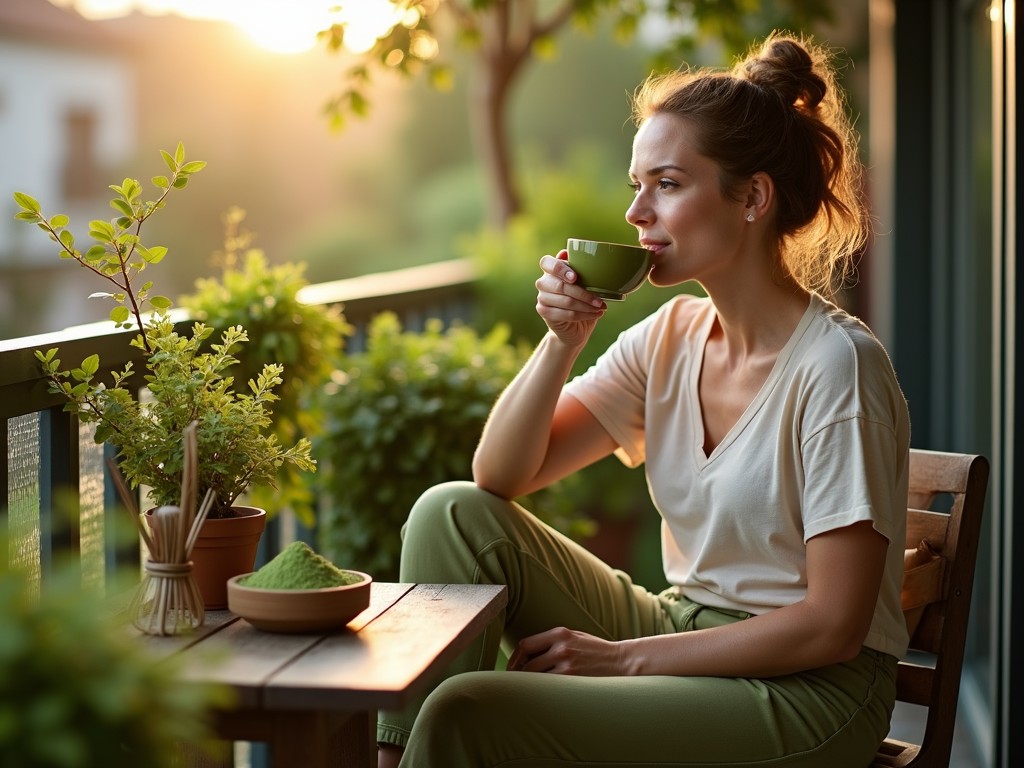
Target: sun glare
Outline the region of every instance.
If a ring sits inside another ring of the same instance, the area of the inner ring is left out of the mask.
[[[243,30],[254,43],[269,51],[286,54],[307,52],[316,45],[318,32],[336,23],[345,23],[345,47],[353,52],[359,53],[369,49],[378,38],[386,34],[402,20],[402,13],[388,0],[238,0],[53,0],[60,5],[72,5],[87,18],[108,18],[138,10],[144,13],[158,15],[173,13],[192,18],[225,20]]]

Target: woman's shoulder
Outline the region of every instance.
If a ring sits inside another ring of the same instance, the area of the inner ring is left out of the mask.
[[[845,359],[852,363],[856,360],[877,358],[889,365],[889,356],[882,343],[864,321],[833,303],[814,294],[812,298],[813,330],[810,336],[815,351],[829,358],[831,362],[838,363]]]
[[[825,299],[814,297],[813,315],[803,347],[801,365],[818,384],[831,383],[831,389],[863,391],[865,387],[894,393],[900,389],[889,354],[881,342],[864,321]]]

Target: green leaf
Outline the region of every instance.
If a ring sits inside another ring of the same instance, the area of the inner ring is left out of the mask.
[[[69,222],[69,216],[62,214],[52,216],[49,222],[51,227],[55,229],[66,227]]]
[[[143,251],[143,256],[149,264],[156,264],[163,260],[169,250],[163,246],[153,246]]]
[[[181,166],[185,159],[185,150],[182,142],[179,142],[176,149],[174,159],[177,166]]]
[[[177,172],[177,164],[174,159],[169,153],[164,150],[160,150],[160,153],[165,163],[172,172]]]
[[[130,316],[130,312],[128,308],[120,304],[112,309],[109,316],[112,321],[119,324],[126,322]]]
[[[149,303],[156,309],[169,309],[172,305],[171,300],[166,297],[157,295],[159,296],[154,296],[149,299]]]
[[[66,249],[70,251],[74,249],[74,238],[72,233],[67,230],[62,230],[59,235],[59,241]]]
[[[189,174],[198,172],[204,169],[207,164],[205,161],[190,161],[183,166],[181,170],[185,173],[189,173]]]
[[[124,195],[129,201],[133,200],[141,194],[142,188],[138,181],[134,179],[125,179],[124,184]]]
[[[188,180],[188,176],[179,176],[173,181],[172,186],[177,189],[181,189],[187,186]]]
[[[363,94],[355,90],[351,90],[346,94],[348,99],[350,110],[356,115],[360,117],[367,117],[369,110],[369,103]]]
[[[40,205],[33,197],[21,192],[14,192],[14,198],[18,205],[28,211],[38,214],[41,212]]]
[[[93,354],[84,359],[81,364],[81,369],[90,375],[94,375],[99,369],[99,358],[98,354]]]
[[[85,261],[94,262],[101,260],[105,256],[107,252],[105,247],[97,244],[91,247],[85,252],[84,257]]]
[[[151,180],[153,185],[159,188],[166,189],[169,185],[169,179],[165,176],[160,175],[154,176]]]
[[[89,222],[89,235],[95,239],[110,243],[114,238],[114,228],[109,222],[102,220],[94,220]]]
[[[135,214],[130,204],[125,200],[121,198],[115,198],[110,201],[110,206],[114,209],[125,215],[127,217],[131,217]]]
[[[24,221],[32,223],[37,223],[42,221],[42,218],[39,214],[27,211],[22,211],[15,214],[15,218]]]

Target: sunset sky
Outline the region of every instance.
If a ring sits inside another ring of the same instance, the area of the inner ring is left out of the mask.
[[[191,18],[216,19],[227,21],[244,30],[255,43],[268,50],[279,53],[299,53],[311,49],[316,44],[316,33],[336,22],[347,22],[346,47],[355,52],[368,49],[376,39],[401,20],[401,16],[388,0],[251,0],[50,0],[57,5],[74,8],[88,18],[108,18],[127,14],[135,10],[154,15],[172,13]]]

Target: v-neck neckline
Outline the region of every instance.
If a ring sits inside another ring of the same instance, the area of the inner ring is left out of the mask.
[[[694,408],[693,428],[694,454],[701,469],[705,468],[726,451],[742,433],[761,408],[778,382],[799,341],[817,312],[818,302],[812,293],[804,313],[785,344],[778,354],[770,372],[761,386],[737,420],[729,429],[710,454],[705,454],[704,448],[706,433],[700,391],[700,380],[703,368],[708,340],[716,317],[714,306],[710,306],[700,335],[698,351],[690,372],[689,388]]]

